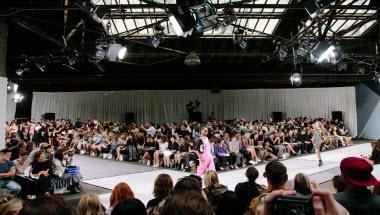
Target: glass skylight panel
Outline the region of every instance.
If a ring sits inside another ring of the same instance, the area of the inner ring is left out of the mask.
[[[255,30],[263,32],[269,20],[267,19],[260,19],[258,22]]]
[[[345,36],[356,37],[360,36],[367,32],[376,22],[376,20],[372,20],[374,21],[371,21],[363,25],[358,29],[356,29],[346,34]]]
[[[279,19],[270,19],[268,23],[266,28],[265,28],[264,32],[268,34],[271,34],[277,26],[279,22]]]

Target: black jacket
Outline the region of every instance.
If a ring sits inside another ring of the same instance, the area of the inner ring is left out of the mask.
[[[380,196],[374,195],[365,187],[353,186],[351,187],[347,187],[345,191],[334,195],[335,199],[344,207],[349,211],[350,215],[376,215],[380,214]]]

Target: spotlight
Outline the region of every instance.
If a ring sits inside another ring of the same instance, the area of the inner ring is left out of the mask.
[[[338,48],[326,41],[321,41],[314,47],[310,54],[311,54],[311,57],[312,61],[319,63],[325,62],[330,63],[336,64],[338,62],[343,58],[343,54],[340,49],[341,48]]]
[[[237,44],[241,47],[239,48],[245,49],[247,46],[247,40],[244,36],[243,33],[244,35],[244,30],[240,29],[236,29],[234,32],[234,35],[233,40],[234,44]]]
[[[45,65],[39,63],[35,63],[36,68],[42,72],[46,72],[46,70],[47,70]]]
[[[212,7],[210,3],[206,2],[206,3],[198,5],[195,6],[190,8],[190,9],[195,20],[195,26],[198,32],[205,32],[214,29],[218,22],[217,18],[218,18],[215,7]]]
[[[193,18],[190,13],[190,11],[186,6],[180,5],[175,5],[169,8],[170,13],[169,14],[169,20],[177,36],[181,36],[186,38],[186,37],[191,35],[192,34],[195,23],[194,19]]]
[[[17,103],[22,101],[24,97],[23,95],[19,93],[15,93],[12,98],[13,101]]]
[[[78,54],[75,53],[75,54],[67,56],[67,62],[69,66],[72,66],[77,63],[78,58]]]
[[[194,52],[190,52],[185,58],[184,63],[185,65],[190,66],[195,66],[201,64],[201,61],[198,55]]]
[[[290,77],[290,81],[292,85],[293,86],[297,86],[297,87],[301,85],[302,83],[302,77],[300,73],[293,73]]]
[[[164,32],[164,28],[160,25],[155,25],[153,29],[154,33],[153,37],[151,39],[151,44],[156,48],[157,48],[163,39],[164,35],[163,30]]]
[[[19,76],[22,76],[24,72],[24,69],[23,68],[20,68],[16,69],[15,73]]]
[[[312,19],[317,18],[315,17],[319,16],[320,12],[320,8],[317,3],[313,0],[309,1],[308,1],[304,3],[304,7],[307,12]]]
[[[123,46],[120,44],[113,42],[109,43],[103,42],[96,46],[96,52],[94,58],[100,60],[104,59],[108,59],[110,61],[119,61],[125,58],[125,57],[127,53],[127,48]]]

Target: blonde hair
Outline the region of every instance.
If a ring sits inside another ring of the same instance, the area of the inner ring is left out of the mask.
[[[8,201],[8,202],[1,205],[0,206],[0,214],[2,215],[6,215],[11,214],[11,211],[12,213],[14,207],[18,204],[21,204],[21,209],[22,207],[23,201],[20,199],[16,198],[12,198],[12,199]]]
[[[77,209],[77,215],[104,215],[100,201],[99,197],[96,195],[92,193],[88,193],[81,197]]]
[[[211,186],[218,185],[219,183],[219,181],[218,176],[216,171],[212,170],[208,170],[208,172],[207,170],[204,176],[204,183],[205,187],[209,187]]]
[[[302,173],[299,173],[295,176],[294,181],[294,189],[299,193],[304,195],[308,195],[311,194],[311,185],[309,177]]]

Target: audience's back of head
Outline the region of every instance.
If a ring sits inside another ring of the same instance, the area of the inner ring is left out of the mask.
[[[271,161],[266,165],[265,170],[264,176],[266,177],[268,182],[272,187],[272,189],[280,189],[284,186],[288,179],[287,170],[287,169],[284,165],[284,164],[278,161]]]
[[[161,174],[157,176],[157,177],[154,184],[154,189],[153,193],[155,197],[158,197],[163,198],[167,197],[172,190],[173,188],[173,182],[171,177],[167,174]]]
[[[121,182],[117,184],[112,191],[112,193],[110,199],[110,206],[113,207],[119,203],[120,202],[126,199],[134,198],[134,194],[130,187],[127,183],[123,182]]]
[[[302,173],[299,173],[295,176],[294,181],[294,190],[298,191],[296,192],[303,195],[311,195],[312,191],[311,190],[311,186],[309,177]]]
[[[44,198],[39,198],[32,201],[24,205],[23,209],[21,210],[20,215],[74,215],[73,211],[71,207],[65,199],[61,197],[42,197]]]
[[[131,199],[126,199],[118,203],[112,211],[111,215],[147,215],[145,206],[140,200],[133,198],[129,198]]]
[[[346,184],[343,177],[341,175],[337,175],[332,178],[332,179],[333,186],[336,190],[337,193],[342,192],[346,189]]]
[[[248,179],[248,181],[253,182],[255,182],[258,177],[259,177],[259,173],[257,169],[254,167],[252,166],[248,168],[247,169],[245,174]]]
[[[185,192],[183,193],[175,193],[169,196],[162,209],[160,215],[214,215],[213,208],[202,196],[199,192]]]
[[[207,187],[214,186],[219,184],[219,181],[218,176],[216,171],[212,170],[208,170],[208,172],[207,170],[204,176],[204,183],[205,187]]]
[[[103,209],[98,196],[92,193],[88,193],[81,197],[77,209],[77,215],[102,215],[104,214]]]
[[[202,188],[201,184],[198,180],[193,177],[188,176],[178,180],[178,181],[174,187],[173,192],[176,193],[181,193],[190,192],[194,191],[200,193],[202,192]]]
[[[0,204],[0,214],[3,215],[12,215],[19,214],[19,213],[23,206],[23,201],[20,199],[16,198],[12,198],[8,200],[8,197],[4,197],[7,198],[7,202],[4,202]]]

